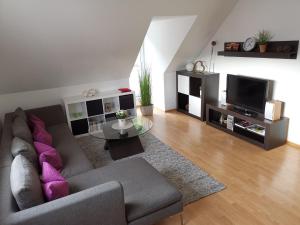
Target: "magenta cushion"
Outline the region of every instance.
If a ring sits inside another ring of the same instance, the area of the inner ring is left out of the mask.
[[[41,179],[43,183],[42,186],[44,193],[45,196],[48,201],[51,201],[68,195],[69,193],[69,186],[67,181],[60,174],[57,170],[48,163],[44,162],[42,165],[42,177]]]
[[[39,155],[39,160],[41,167],[45,161],[52,165],[55,169],[60,170],[61,170],[63,166],[61,157],[60,157],[59,153],[55,150],[49,150],[44,152]]]
[[[54,181],[65,181],[64,177],[61,175],[59,171],[55,169],[52,165],[47,162],[43,162],[42,166],[42,170],[41,179],[43,183],[46,183]]]
[[[69,187],[67,182],[65,181],[52,181],[54,182],[49,182],[45,184],[42,184],[43,190],[47,200],[50,201],[69,195]]]
[[[52,137],[45,129],[45,128],[39,126],[35,126],[37,127],[34,127],[33,135],[34,141],[40,142],[51,146],[52,144]]]
[[[56,152],[56,149],[51,146],[48,145],[40,142],[34,142],[34,146],[36,150],[38,155],[39,155],[44,152],[51,150],[55,150]]]
[[[31,126],[33,129],[34,131],[34,128],[38,126],[44,128],[45,130],[45,122],[38,117],[32,114],[30,114],[29,119],[29,120],[31,124]]]

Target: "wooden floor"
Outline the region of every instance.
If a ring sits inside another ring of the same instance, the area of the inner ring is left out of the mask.
[[[226,189],[213,195],[207,197],[185,207],[184,212],[185,224],[190,225],[294,225],[300,225],[300,150],[294,147],[287,145],[281,147],[270,151],[265,151],[260,148],[236,138],[209,126],[198,120],[177,112],[173,111],[165,113],[156,110],[154,117],[153,115],[154,126],[151,132],[157,137],[200,167],[218,180],[226,185]],[[160,223],[159,225],[173,225],[180,224],[179,216],[174,216]]]

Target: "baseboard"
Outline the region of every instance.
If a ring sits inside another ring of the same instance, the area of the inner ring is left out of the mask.
[[[291,141],[287,141],[287,144],[293,147],[300,149],[300,145],[292,142]]]

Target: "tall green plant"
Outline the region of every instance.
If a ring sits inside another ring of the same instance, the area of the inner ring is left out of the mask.
[[[149,69],[147,68],[142,68],[139,74],[140,96],[141,94],[141,105],[144,106],[148,106],[152,104],[151,101],[151,74]]]

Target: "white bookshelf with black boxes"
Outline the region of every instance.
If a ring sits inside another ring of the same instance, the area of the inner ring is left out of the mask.
[[[110,120],[116,119],[116,112],[120,110],[126,110],[129,116],[136,116],[136,110],[135,97],[134,92],[128,92],[122,93],[118,91],[109,91],[100,93],[93,97],[85,97],[81,96],[65,97],[64,99],[64,103],[69,126],[74,136],[89,134],[87,133],[101,132],[103,123]]]
[[[185,70],[181,71],[177,71],[177,110],[179,111],[197,118],[205,122],[206,112],[206,104],[209,103],[218,102],[219,88],[219,74],[215,73],[199,73],[189,72]]]

